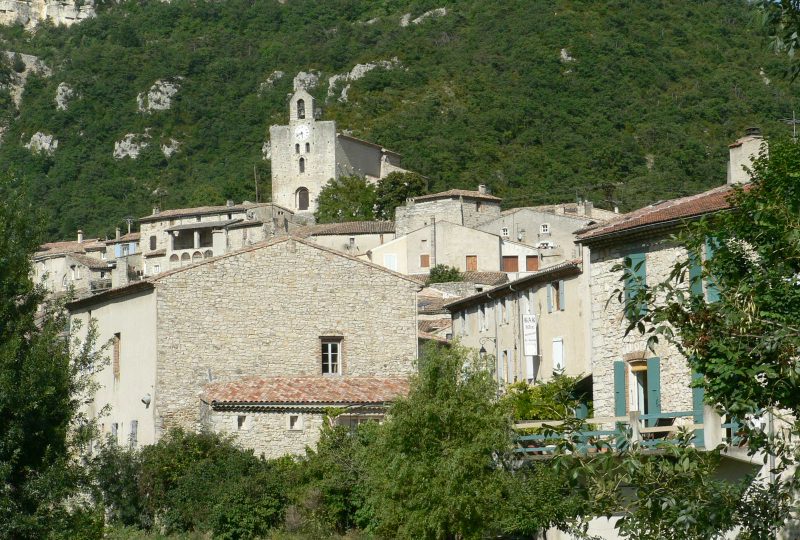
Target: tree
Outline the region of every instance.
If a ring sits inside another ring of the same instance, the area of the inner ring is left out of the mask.
[[[322,189],[318,197],[318,210],[314,213],[317,223],[332,223],[348,221],[367,221],[375,219],[375,208],[376,198],[375,187],[366,178],[359,176],[344,176],[330,180]]]
[[[800,0],[760,0],[756,5],[759,16],[759,23],[768,38],[770,47],[774,52],[786,54],[791,61],[786,71],[793,82],[800,74],[800,58],[796,58],[796,52],[800,46]]]
[[[512,439],[510,416],[506,408],[495,399],[497,387],[489,372],[481,367],[479,358],[459,346],[447,347],[429,346],[420,359],[419,375],[413,378],[408,397],[399,399],[393,404],[368,459],[369,482],[368,503],[375,515],[374,529],[380,534],[400,538],[471,538],[480,536],[494,527],[506,485],[503,457],[510,448]]]
[[[101,353],[93,353],[93,329],[84,343],[73,341],[63,303],[46,301],[44,289],[32,282],[31,258],[41,238],[32,207],[21,204],[21,198],[4,185],[0,185],[0,329],[0,536],[16,538],[71,537],[100,537],[102,532],[102,514],[89,503],[75,497],[85,481],[84,470],[76,460],[93,434],[92,424],[81,412],[84,402],[91,397],[90,371],[101,366]]]
[[[392,172],[385,177],[379,180],[376,190],[376,215],[379,219],[388,220],[394,220],[396,207],[404,204],[408,198],[418,196],[427,192],[427,182],[424,177],[416,173],[410,173]]]
[[[428,285],[436,283],[458,282],[463,281],[463,275],[457,268],[446,265],[438,264],[431,268],[427,282]]]

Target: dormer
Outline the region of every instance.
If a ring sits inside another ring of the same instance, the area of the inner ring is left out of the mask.
[[[291,122],[314,121],[315,102],[313,96],[304,89],[298,89],[292,96],[290,102],[290,112],[289,117]]]

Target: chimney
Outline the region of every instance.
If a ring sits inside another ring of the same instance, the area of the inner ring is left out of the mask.
[[[727,184],[742,184],[750,182],[750,174],[743,169],[746,168],[751,169],[754,158],[757,158],[761,150],[761,146],[765,144],[759,128],[755,127],[745,129],[745,135],[730,145],[729,146],[729,160],[727,174]]]
[[[234,206],[234,201],[230,199],[229,198],[226,202],[226,206],[229,207],[229,208]]]
[[[115,239],[118,240],[120,239],[121,235],[121,231],[119,227],[118,226],[115,230]]]
[[[615,203],[613,207],[613,211],[615,214],[619,214],[619,208],[617,204]]]
[[[152,215],[155,215],[159,214],[160,210],[161,209],[157,206],[153,206],[152,211]]]
[[[585,200],[583,204],[584,212],[584,216],[588,217],[592,217],[593,205],[592,201]]]
[[[480,184],[478,187],[478,192],[483,195],[487,194],[487,186],[484,184]]]
[[[84,238],[82,230],[78,230],[77,233],[77,239],[78,243],[83,243]]]

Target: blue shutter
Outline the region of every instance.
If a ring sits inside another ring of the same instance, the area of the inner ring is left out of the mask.
[[[560,280],[559,283],[559,305],[560,311],[564,311],[565,309],[565,287],[564,280]]]
[[[718,289],[712,278],[708,278],[706,285],[706,298],[709,303],[713,303],[719,301],[720,298]],[[717,244],[716,238],[707,238],[705,243],[706,251],[706,260],[712,260]]]
[[[692,387],[693,411],[693,422],[696,424],[702,424],[704,421],[704,387]],[[695,446],[704,446],[704,430],[695,430]],[[694,383],[699,383],[703,380],[703,376],[699,373],[693,372],[692,377]]]
[[[627,407],[626,406],[626,391],[625,387],[626,373],[626,364],[622,361],[614,361],[614,416],[625,416]]]
[[[553,309],[553,298],[552,287],[550,283],[548,283],[546,287],[547,291],[547,311],[548,313],[552,313]]]
[[[120,257],[122,256],[122,246],[119,242],[117,245],[116,243],[114,247],[115,251],[115,257],[119,258]]]
[[[696,253],[689,253],[689,269],[690,291],[693,296],[699,297],[703,297],[702,268],[700,259]]]
[[[647,359],[647,382],[648,402],[647,400],[648,410],[644,412],[647,414],[661,414],[660,377],[660,359],[657,357]],[[656,425],[657,419],[652,419],[647,422],[651,427]]]
[[[585,402],[580,402],[575,409],[575,418],[580,419],[584,419],[588,417],[588,406]]]

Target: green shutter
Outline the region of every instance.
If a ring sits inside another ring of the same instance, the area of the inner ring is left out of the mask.
[[[553,309],[553,298],[552,287],[550,283],[548,283],[546,287],[547,289],[547,311],[548,313],[552,313]]]
[[[660,359],[657,357],[647,359],[647,384],[648,402],[647,400],[648,410],[644,412],[647,414],[661,414],[660,377]],[[652,419],[647,422],[649,426],[656,426],[657,419]]]
[[[560,311],[564,311],[565,309],[565,285],[564,280],[560,280],[559,283],[559,305]]]
[[[693,296],[703,298],[702,268],[700,259],[696,253],[689,253],[689,269],[690,291]]]
[[[719,301],[720,297],[719,294],[719,290],[713,280],[714,279],[708,278],[706,285],[706,298],[709,303],[713,303]],[[716,238],[707,238],[705,243],[706,251],[706,259],[707,261],[712,259],[718,242],[717,242]]]
[[[631,262],[630,271],[626,280],[625,286],[626,296],[626,300],[630,300],[636,296],[640,288],[646,286],[646,257],[644,253],[629,254],[628,258]],[[646,306],[642,305],[633,306],[633,315],[640,313]]]
[[[626,371],[626,364],[622,361],[614,361],[614,416],[626,416],[626,393],[625,389]]]
[[[693,422],[696,424],[702,424],[704,421],[704,387],[692,387],[693,411]],[[695,430],[695,446],[704,446],[704,430]],[[693,383],[697,383],[703,380],[703,376],[693,371],[692,376]]]

